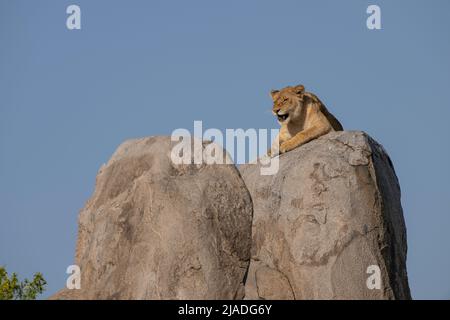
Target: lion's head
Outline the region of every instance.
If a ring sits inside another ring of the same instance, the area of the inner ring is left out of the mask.
[[[293,87],[289,86],[280,90],[271,90],[271,96],[274,102],[272,110],[274,114],[277,118],[280,125],[285,124],[294,121],[300,117],[302,113],[303,105],[303,96],[305,89],[303,85],[298,85]]]

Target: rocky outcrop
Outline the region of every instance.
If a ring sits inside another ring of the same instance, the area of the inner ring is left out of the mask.
[[[61,290],[53,299],[243,299],[265,299],[410,299],[406,268],[406,232],[400,200],[400,188],[391,162],[383,147],[362,132],[332,132],[279,157],[279,170],[275,175],[263,176],[258,164],[241,166],[238,171],[234,165],[174,165],[170,158],[172,143],[169,137],[151,137],[125,142],[99,171],[94,194],[80,213],[76,260],[81,269],[81,290]]]
[[[246,284],[246,299],[410,299],[406,268],[406,233],[400,200],[400,187],[391,162],[383,147],[362,132],[333,132],[280,156],[278,174],[271,176],[261,176],[259,165],[242,165],[240,171],[251,194],[254,206],[252,256]]]
[[[64,289],[52,299],[242,299],[244,292],[243,283],[250,259],[252,205],[250,196],[235,165],[174,165],[170,159],[171,145],[170,137],[151,137],[126,142],[119,147],[108,163],[101,168],[97,177],[95,192],[80,213],[78,241],[76,251],[76,263],[81,268],[81,290]]]

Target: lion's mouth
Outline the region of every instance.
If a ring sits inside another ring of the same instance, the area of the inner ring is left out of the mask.
[[[285,114],[277,114],[277,116],[278,120],[282,122],[286,120],[289,116],[289,114],[287,113]]]

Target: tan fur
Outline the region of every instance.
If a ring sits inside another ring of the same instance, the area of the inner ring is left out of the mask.
[[[281,126],[279,134],[275,140],[268,154],[273,156],[279,154],[287,152],[314,139],[326,134],[331,131],[342,131],[343,127],[339,122],[327,109],[317,96],[306,91],[303,85],[299,85],[294,87],[287,87],[280,90],[272,91],[271,94],[274,103],[272,111],[277,118]]]

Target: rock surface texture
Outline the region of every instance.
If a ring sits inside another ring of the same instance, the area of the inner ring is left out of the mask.
[[[406,270],[406,232],[400,200],[400,188],[393,166],[383,147],[362,132],[333,132],[280,156],[278,174],[271,176],[261,176],[259,165],[243,165],[240,170],[253,201],[252,257],[246,282],[245,299],[411,299]],[[380,271],[380,289],[368,289],[377,284],[374,271],[367,272],[368,266],[378,266]]]
[[[251,198],[235,165],[173,165],[170,158],[172,143],[169,137],[151,137],[124,142],[118,149],[107,164],[101,167],[97,177],[95,192],[79,215],[79,231],[76,252],[76,263],[81,268],[81,290],[64,289],[51,298],[56,299],[242,299],[244,294],[244,281],[250,258],[252,206]]]

